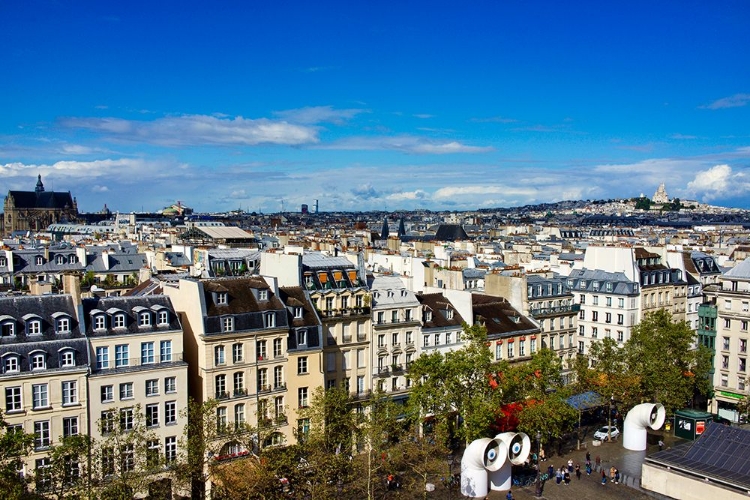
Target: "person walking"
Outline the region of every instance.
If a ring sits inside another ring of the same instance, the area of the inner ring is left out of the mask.
[[[571,480],[571,476],[569,472],[566,470],[564,473],[563,477],[564,483],[565,485],[569,485]]]
[[[587,475],[591,476],[592,469],[590,461],[586,463],[586,467],[585,465]]]
[[[602,485],[606,485],[607,478],[606,474],[604,470],[602,470],[601,473],[601,483]]]
[[[558,484],[559,485],[562,481],[563,477],[563,473],[562,472],[563,468],[562,467],[556,471],[556,484]]]
[[[552,478],[555,474],[554,466],[553,465],[549,465],[547,469],[547,472],[550,479],[552,479]]]
[[[582,473],[581,472],[580,464],[576,464],[575,469],[575,474],[578,480],[582,479],[581,478]]]
[[[543,447],[540,451],[539,456],[541,462],[542,460],[542,462],[547,460],[546,455],[544,448]]]
[[[615,472],[616,468],[613,466],[611,466],[610,469],[609,473],[610,477],[610,481],[614,483],[615,481]]]
[[[620,480],[620,473],[619,469],[615,468],[615,484],[619,484]]]
[[[506,500],[514,500],[514,498],[510,489],[506,495]]]
[[[591,458],[590,453],[587,449],[586,456],[586,461],[589,462],[590,462]]]

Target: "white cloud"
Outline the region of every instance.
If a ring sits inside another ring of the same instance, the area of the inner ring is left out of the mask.
[[[697,136],[693,135],[689,135],[678,133],[676,133],[669,136],[671,139],[680,140],[688,140],[697,139]]]
[[[317,106],[315,107],[306,107],[295,109],[274,112],[274,115],[282,119],[293,123],[309,125],[327,122],[340,125],[358,114],[369,112],[363,109],[335,109],[331,106]]]
[[[340,140],[322,147],[326,149],[355,150],[393,150],[411,154],[431,154],[482,153],[493,151],[492,147],[469,146],[456,141],[444,142],[435,141],[413,136],[403,135],[388,137],[355,137]]]
[[[91,187],[91,191],[94,192],[101,193],[110,191],[109,190],[109,188],[107,186],[95,185]]]
[[[729,165],[723,164],[721,165],[716,165],[707,170],[701,171],[696,174],[693,180],[688,183],[687,187],[687,191],[707,201],[723,197],[732,197],[742,195],[750,192],[750,178],[742,172],[734,172]]]
[[[423,114],[414,114],[413,116],[417,118],[424,119],[429,119],[434,117],[435,116],[431,114],[427,114],[421,113]]]
[[[699,107],[705,109],[713,109],[711,110],[738,107],[742,107],[750,103],[750,93],[740,93],[716,100],[709,104]]]
[[[392,201],[413,200],[423,200],[429,197],[428,193],[420,189],[413,191],[392,193],[387,196],[387,199]]]
[[[211,145],[244,145],[248,146],[264,144],[299,145],[319,142],[315,128],[262,118],[256,120],[239,117],[232,119],[223,119],[215,116],[197,115],[185,115],[161,118],[151,121],[139,121],[114,118],[68,118],[60,120],[62,127],[77,128],[103,133],[118,139],[168,146]]]

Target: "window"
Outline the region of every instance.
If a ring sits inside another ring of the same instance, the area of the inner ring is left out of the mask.
[[[606,297],[606,305],[607,307],[611,307],[612,305],[612,297]]]
[[[585,327],[583,325],[579,325],[579,335],[581,336],[585,336]]]
[[[41,334],[41,321],[37,320],[30,320],[27,325],[27,334],[30,335],[36,335]]]
[[[154,351],[154,342],[142,342],[141,345],[141,364],[151,364],[155,362]]]
[[[133,398],[133,382],[123,383],[119,384],[120,400],[124,400]]]
[[[129,365],[129,345],[125,344],[126,345],[115,345],[115,367],[123,367]]]
[[[519,356],[525,356],[525,340],[520,340],[519,343]],[[561,340],[563,338],[562,335],[560,336]]]
[[[508,342],[507,347],[507,355],[509,359],[515,357],[515,353],[514,344],[513,342]]]
[[[216,304],[219,305],[226,305],[228,302],[228,294],[226,293],[217,293],[216,296]]]
[[[301,408],[306,408],[308,405],[308,388],[306,387],[302,387],[298,389],[298,406]]]
[[[738,372],[744,373],[745,371],[746,373],[746,368],[747,362],[746,358],[739,358],[738,361]]]
[[[164,325],[168,325],[169,323],[169,312],[163,310],[158,312],[158,324],[163,326]]]
[[[273,350],[274,356],[275,358],[282,357],[282,339],[274,339],[273,342]]]
[[[724,303],[724,309],[727,310],[731,310],[732,306],[732,301],[730,300],[725,300]]]
[[[275,389],[279,389],[284,387],[283,376],[283,369],[281,366],[277,366],[275,367],[274,368],[274,387]]]
[[[135,453],[133,444],[128,444],[120,447],[120,467],[123,472],[129,472],[135,469]]]
[[[234,408],[234,414],[235,430],[239,430],[243,426],[245,422],[245,404],[237,404]]]
[[[217,346],[214,348],[215,358],[215,365],[224,365],[225,363],[225,350],[224,346]]]
[[[379,334],[378,337],[378,347],[383,348],[381,347],[386,347],[386,335],[384,334]]]
[[[731,319],[729,318],[725,318],[724,321],[724,328],[727,329],[731,328]]]
[[[34,448],[37,450],[49,447],[51,445],[50,422],[48,421],[35,421],[34,424]]]
[[[592,321],[598,321],[598,311],[592,311]]]
[[[423,338],[423,345],[424,347],[428,347],[430,345],[429,336],[430,335],[424,335]]]
[[[34,370],[42,369],[46,368],[46,355],[41,353],[37,354],[33,354],[31,357],[31,369]]]
[[[237,372],[233,374],[233,390],[235,396],[240,396],[245,395],[244,380],[244,372]]]
[[[174,401],[169,401],[165,403],[165,425],[172,425],[177,423],[176,402]]]
[[[304,310],[302,307],[294,307],[294,318],[297,319],[303,318],[303,314]]]
[[[6,322],[2,324],[1,329],[1,334],[3,337],[10,336],[14,336],[15,334],[15,324],[11,322]]]
[[[158,466],[159,462],[160,448],[160,444],[158,440],[147,440],[146,459],[147,466],[153,468]]]
[[[622,314],[618,314],[617,317],[617,324],[619,325],[623,325],[624,323],[624,315]]]
[[[120,430],[125,431],[132,430],[134,426],[134,412],[133,408],[125,408],[120,410],[119,414],[120,424]]]
[[[262,289],[261,288],[258,292],[259,300],[264,301],[268,300],[268,290]]]
[[[274,328],[276,325],[275,317],[275,313],[271,312],[264,314],[264,327],[267,328]]]
[[[108,347],[96,347],[96,369],[105,369],[109,367],[109,351]]]
[[[724,355],[723,357],[722,355],[722,363],[721,368],[724,369],[729,369],[729,356]]]
[[[114,317],[114,323],[113,327],[116,328],[125,328],[126,324],[126,318],[125,314],[119,313],[121,314],[115,314]],[[104,316],[102,315],[97,317],[97,321],[100,317],[102,321],[103,324],[104,320]],[[103,329],[103,325],[102,323],[102,327]]]
[[[599,297],[597,296],[593,296],[593,305],[598,305],[599,301]]]
[[[413,344],[413,332],[409,331],[407,331],[406,334],[406,344],[408,345]]]
[[[114,475],[115,467],[114,452],[113,448],[109,447],[102,448],[101,463],[101,468],[103,476],[110,476]]]
[[[580,309],[579,314],[579,319],[581,320],[585,320],[585,311],[584,309]]]
[[[48,390],[48,384],[36,384],[32,386],[32,409],[40,409],[49,407]]]
[[[226,392],[226,374],[215,375],[215,399],[222,399],[228,397],[228,395]]]
[[[728,375],[726,374],[721,374],[721,379],[720,383],[721,387],[727,387],[728,385]]]
[[[147,327],[151,325],[151,314],[148,312],[143,312],[139,314],[139,326],[142,327]]]
[[[305,330],[299,330],[295,333],[297,333],[297,342],[298,346],[303,346],[307,344],[307,331]]]
[[[297,363],[298,361],[298,374],[307,374],[308,372],[308,361],[307,357],[299,357]]]
[[[559,348],[562,349],[564,348],[564,341],[565,337],[562,333],[560,336],[559,334]]]
[[[256,348],[259,361],[260,360],[266,359],[267,355],[266,344],[266,340],[256,341]]]
[[[70,333],[70,318],[65,317],[57,318],[56,325],[56,333],[61,334],[66,333]]]
[[[530,341],[530,353],[533,354],[536,352],[536,339],[532,338]]]
[[[110,433],[114,431],[114,411],[101,411],[101,416],[99,424],[101,429],[102,434]]]
[[[618,308],[624,308],[624,298],[618,298]]]
[[[63,437],[68,437],[78,435],[79,431],[78,421],[78,417],[67,417],[63,419]]]
[[[69,405],[78,404],[77,381],[62,381],[62,401],[63,405]]]
[[[19,361],[17,356],[7,356],[4,361],[3,368],[5,373],[18,372],[19,370]]]
[[[584,341],[579,341],[578,344],[578,353],[580,354],[584,354],[585,352],[585,345]]]
[[[159,394],[159,383],[158,379],[150,379],[145,381],[145,390],[146,396],[154,396]]]
[[[75,366],[75,352],[71,350],[66,350],[60,353],[60,367],[70,367]]]
[[[114,401],[113,386],[111,385],[105,385],[100,387],[101,403],[105,403]]]
[[[216,407],[216,420],[217,432],[221,434],[225,432],[227,428],[227,407]]]
[[[741,330],[743,331],[747,331],[748,329],[748,321],[746,320],[741,320]]]
[[[617,333],[617,341],[619,342],[623,342],[624,340],[624,332],[620,330],[618,330]]]
[[[597,338],[598,336],[598,328],[596,327],[592,327],[592,338]]]
[[[170,340],[160,341],[160,362],[164,363],[165,362],[172,362],[172,341]]]
[[[730,348],[730,341],[729,337],[723,337],[723,345],[722,350],[729,350]]]
[[[18,411],[22,410],[22,401],[21,397],[22,393],[22,388],[19,386],[15,387],[6,387],[5,390],[6,412]]]
[[[744,353],[748,352],[747,351],[747,339],[739,339],[739,352]]]
[[[284,398],[281,396],[279,396],[274,399],[274,415],[278,420],[284,416]],[[345,389],[348,391],[348,383],[345,383]]]
[[[239,363],[243,361],[244,353],[243,345],[239,343],[235,344],[233,344],[232,348],[233,362],[235,363]]]
[[[436,346],[440,345],[440,335],[439,333],[435,333],[434,336],[434,345]]]
[[[106,327],[106,319],[104,315],[103,314],[99,314],[94,317],[94,330],[104,330]]]
[[[580,294],[579,296],[579,300],[580,304],[585,304],[586,302],[586,296],[584,294]]]
[[[230,316],[227,316],[222,318],[222,331],[225,332],[230,332],[234,331],[234,317]]]
[[[257,383],[259,391],[264,391],[269,389],[268,384],[268,369],[259,369],[257,375]]]
[[[452,332],[446,332],[446,344],[451,344],[452,342]]]
[[[165,393],[175,393],[176,391],[176,377],[166,377],[165,380]]]
[[[612,321],[612,317],[611,313],[607,313],[609,312],[605,313],[605,322],[607,323],[611,323]]]
[[[159,404],[150,404],[146,406],[146,427],[154,427],[159,425]]]

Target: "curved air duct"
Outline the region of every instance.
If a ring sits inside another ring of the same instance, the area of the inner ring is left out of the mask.
[[[626,449],[636,451],[642,451],[647,449],[647,426],[654,430],[658,430],[664,424],[666,413],[662,404],[644,403],[636,406],[631,409],[626,416],[623,426],[623,445]]]
[[[512,465],[523,465],[530,454],[531,448],[530,438],[524,433],[507,432],[497,435],[495,439],[505,444],[508,450],[508,458],[498,470],[490,472],[490,481],[492,490],[505,491],[511,489],[512,477]]]
[[[475,498],[488,496],[489,491],[489,479],[488,472],[496,471],[505,463],[508,453],[508,449],[504,442],[496,439],[482,438],[474,441],[466,448],[461,461],[461,492],[463,496]]]

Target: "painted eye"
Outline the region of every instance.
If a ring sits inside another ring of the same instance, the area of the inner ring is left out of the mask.
[[[494,449],[490,449],[487,454],[487,458],[492,461],[493,460],[495,459],[497,455],[495,450]]]
[[[519,454],[521,452],[522,448],[521,444],[516,442],[516,443],[513,444],[512,449],[512,453],[515,455]]]

